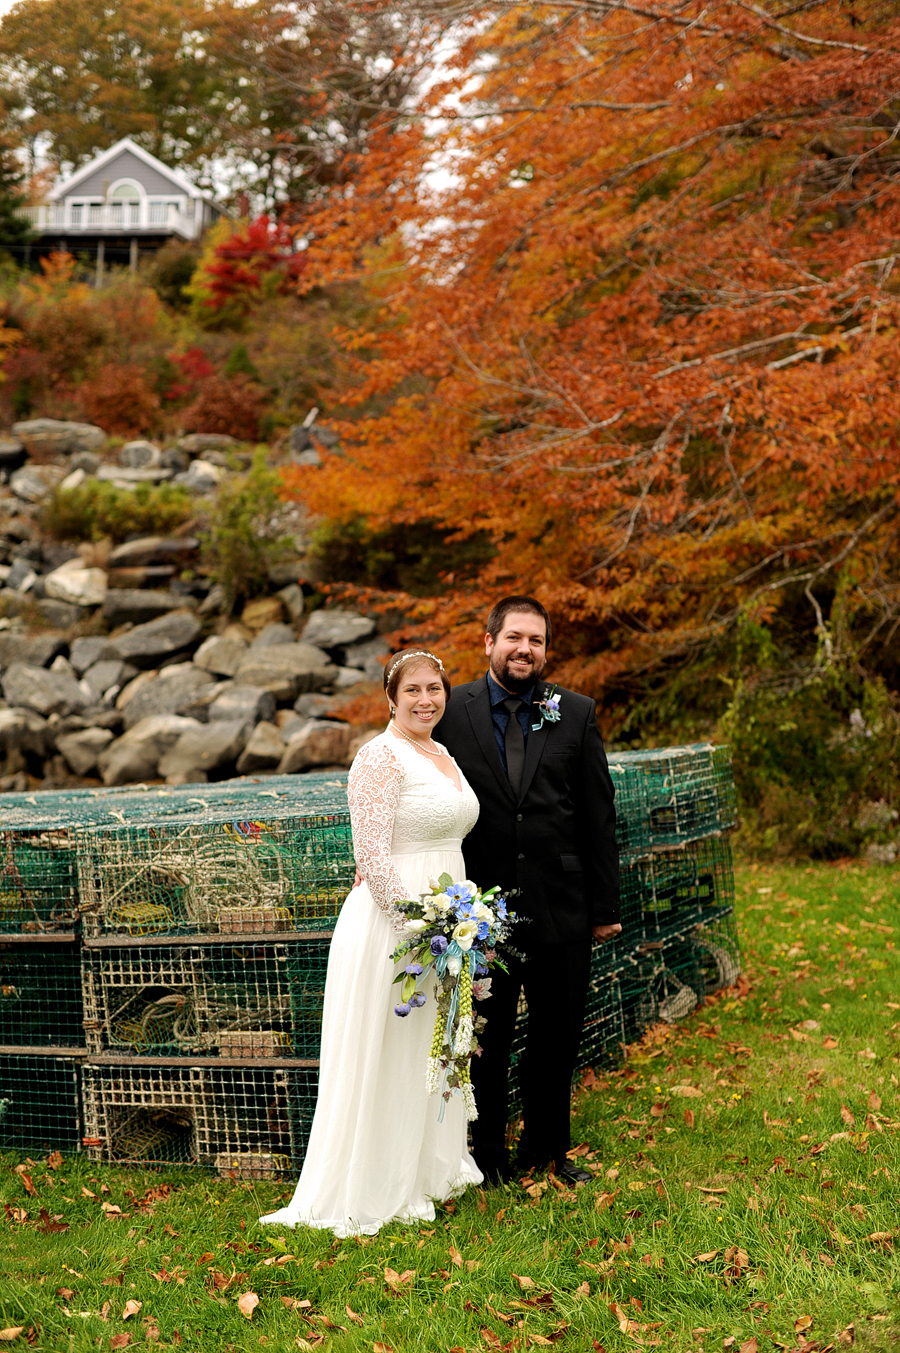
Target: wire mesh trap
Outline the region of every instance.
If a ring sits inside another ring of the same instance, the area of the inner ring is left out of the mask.
[[[77,944],[28,944],[4,942],[0,935],[0,1047],[44,1045],[68,1049],[82,1049],[84,1045],[81,958]]]
[[[176,818],[156,819],[153,824],[119,825],[84,831],[78,837],[79,884],[85,934],[120,933],[137,936],[196,933],[264,934],[282,931],[331,929],[352,883],[355,870],[348,813],[296,817],[275,813],[264,819],[239,819],[221,808],[187,821]]]
[[[178,1056],[197,1054],[235,1058],[318,1058],[328,941],[262,942],[258,939],[250,942],[86,948],[84,952],[84,1015],[87,1046],[91,1054]]]
[[[656,751],[641,751],[612,754],[609,758],[610,772],[616,789],[617,835],[621,851],[628,858],[650,850],[674,846],[729,830],[736,824],[736,800],[729,747],[709,744],[695,744]]]
[[[91,1159],[147,1167],[177,1163],[195,1165],[244,1178],[273,1177],[295,1173],[305,1152],[315,1104],[318,1074],[317,1069],[170,1065],[160,1066],[101,1066],[88,1063],[83,1072],[84,1144]]]
[[[728,837],[714,837],[685,844],[678,849],[656,852],[646,857],[622,864],[620,872],[620,899],[623,933],[618,945],[619,949],[652,937],[658,937],[689,924],[714,919],[734,906],[735,892],[732,848]]]
[[[36,935],[74,929],[78,913],[77,873],[74,844],[66,829],[41,829],[5,830],[0,833],[0,933],[31,933]]]
[[[27,1152],[58,1150],[75,1152],[80,1147],[82,1132],[80,1088],[80,1063],[74,1058],[46,1055],[0,1055],[0,1148]]]

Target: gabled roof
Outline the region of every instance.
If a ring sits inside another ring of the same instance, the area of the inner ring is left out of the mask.
[[[56,201],[77,189],[77,185],[89,176],[111,163],[124,151],[130,152],[150,167],[167,177],[181,192],[195,199],[202,199],[211,202],[215,199],[200,189],[178,170],[170,167],[139,145],[129,137],[125,137],[84,165],[72,175],[55,186],[47,195],[47,201]]]

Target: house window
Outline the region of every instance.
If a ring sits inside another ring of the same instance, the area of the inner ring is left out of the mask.
[[[110,195],[110,226],[120,228],[126,225],[138,225],[140,221],[140,212],[141,190],[136,182],[125,182],[119,184]]]
[[[70,214],[72,227],[79,228],[82,226],[83,212],[83,206],[80,204],[72,204]]]
[[[102,225],[103,208],[101,203],[97,202],[95,203],[90,203],[88,209],[88,224],[92,226],[98,226]]]

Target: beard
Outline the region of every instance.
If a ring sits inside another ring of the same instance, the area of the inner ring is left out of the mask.
[[[490,669],[495,680],[506,690],[512,693],[519,694],[526,692],[539,680],[546,665],[546,660],[536,662],[532,660],[529,672],[526,676],[520,677],[514,674],[510,669],[509,665],[510,659],[498,660],[491,654]]]

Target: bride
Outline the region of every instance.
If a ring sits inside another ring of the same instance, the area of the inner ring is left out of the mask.
[[[348,790],[355,857],[363,881],[350,892],[338,918],[331,944],[325,990],[318,1101],[301,1176],[289,1206],[260,1218],[266,1224],[328,1228],[338,1237],[375,1233],[387,1220],[434,1220],[434,1200],[444,1200],[483,1178],[467,1148],[463,1100],[454,1094],[439,1123],[439,1099],[428,1096],[425,1077],[435,1015],[434,992],[426,991],[426,1006],[401,1019],[394,1012],[398,988],[391,986],[397,967],[388,960],[404,933],[404,919],[394,903],[418,897],[441,872],[460,880],[466,876],[460,842],[478,819],[477,799],[450,754],[431,735],[444,712],[450,685],[439,659],[427,651],[405,650],[391,660],[385,670],[384,685],[391,713],[387,730],[359,750],[349,773]]]

